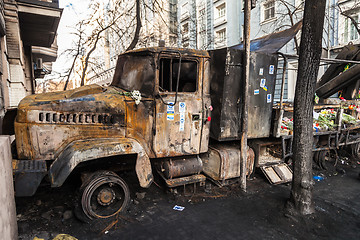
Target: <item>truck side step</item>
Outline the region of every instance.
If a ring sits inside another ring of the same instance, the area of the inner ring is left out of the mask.
[[[292,171],[286,163],[282,163],[278,164],[275,164],[267,166],[261,166],[260,168],[264,174],[271,184],[278,184],[287,183],[291,181],[292,181],[293,174]]]
[[[206,178],[207,177],[202,174],[198,174],[189,176],[175,178],[167,179],[162,173],[158,171],[159,175],[163,178],[167,186],[171,188],[172,187],[176,187],[194,183],[203,182],[205,182]]]

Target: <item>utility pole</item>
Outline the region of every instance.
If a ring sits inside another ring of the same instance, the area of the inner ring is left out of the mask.
[[[249,97],[248,97],[250,66],[250,28],[251,6],[251,0],[244,0],[245,5],[244,8],[244,50],[245,54],[244,59],[244,71],[243,75],[244,79],[243,84],[243,95],[242,118],[241,128],[242,128],[241,134],[240,153],[241,154],[240,159],[240,185],[242,190],[246,192],[246,183],[247,149],[247,144],[248,122],[248,107]]]

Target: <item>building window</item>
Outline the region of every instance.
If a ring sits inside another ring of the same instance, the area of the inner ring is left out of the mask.
[[[264,14],[264,21],[266,21],[267,20],[275,17],[275,0],[270,0],[268,1],[263,4]]]
[[[226,30],[225,28],[216,32],[217,42],[220,43],[224,43],[226,39]]]
[[[225,17],[226,11],[225,3],[221,4],[220,6],[216,7],[217,11],[217,14],[218,18],[222,18]]]
[[[346,18],[345,19],[344,39],[346,44],[347,42],[359,39],[359,34],[356,28],[356,27],[351,20],[352,19]],[[351,16],[357,23],[358,25],[359,23],[359,17],[358,15],[354,15],[352,16]]]
[[[187,35],[189,32],[189,25],[190,24],[186,23],[182,25],[182,33],[183,35]]]

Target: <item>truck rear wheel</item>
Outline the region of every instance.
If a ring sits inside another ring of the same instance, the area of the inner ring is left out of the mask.
[[[89,220],[110,218],[111,217],[122,212],[127,208],[130,201],[130,192],[128,187],[125,181],[113,172],[109,171],[98,171],[91,175],[83,184],[80,189],[80,204],[82,212]]]

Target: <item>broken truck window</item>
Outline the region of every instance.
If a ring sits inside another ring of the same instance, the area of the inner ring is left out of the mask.
[[[160,91],[167,92],[175,92],[176,90],[177,79],[178,75],[179,59],[175,59],[171,58],[171,59],[164,58],[160,60],[160,72],[159,87]],[[179,83],[178,92],[195,92],[197,88],[197,62],[189,60],[182,60],[181,65]]]

